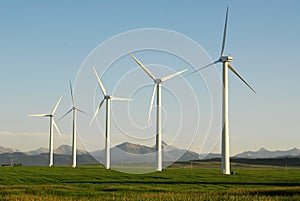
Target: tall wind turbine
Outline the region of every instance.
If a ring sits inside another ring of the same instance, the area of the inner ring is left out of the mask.
[[[28,116],[45,117],[49,117],[50,119],[50,132],[49,149],[49,167],[52,167],[53,165],[53,126],[54,126],[58,133],[61,135],[61,134],[54,120],[54,113],[55,113],[62,98],[61,96],[58,101],[50,114],[36,114],[28,115]]]
[[[233,57],[224,55],[225,44],[227,27],[228,13],[228,8],[227,6],[225,24],[224,28],[222,45],[220,58],[212,63],[205,66],[191,73],[192,74],[203,69],[215,64],[220,63],[224,64],[223,65],[223,84],[224,86],[222,94],[223,101],[222,114],[223,125],[222,136],[222,173],[225,174],[230,174],[230,163],[229,142],[229,128],[228,107],[228,69],[229,69],[241,80],[255,93],[256,93],[254,89],[245,81],[229,63],[233,61]]]
[[[76,123],[77,111],[78,111],[82,113],[86,114],[86,113],[80,110],[75,104],[74,98],[72,85],[71,82],[69,82],[70,86],[71,99],[72,103],[72,107],[67,113],[63,115],[60,119],[62,119],[66,116],[73,111],[73,124],[72,141],[72,167],[75,168],[77,164],[76,155],[77,144],[76,146],[77,139],[76,141],[77,133],[77,121]]]
[[[106,169],[110,169],[110,104],[111,100],[124,101],[131,101],[132,99],[116,97],[112,96],[107,94],[106,90],[97,73],[96,69],[93,66],[93,70],[96,77],[102,93],[104,97],[97,108],[90,122],[90,126],[98,114],[98,113],[101,108],[101,107],[105,100],[106,102],[106,124],[105,139],[106,137],[105,146],[105,154],[106,152],[105,159],[105,167]]]
[[[151,112],[151,110],[153,105],[155,93],[156,91],[157,103],[157,107],[156,116],[157,114],[156,121],[156,170],[158,171],[162,171],[162,148],[161,127],[161,87],[162,83],[187,71],[189,69],[185,69],[170,75],[164,77],[159,79],[155,77],[153,73],[142,64],[134,55],[130,53],[130,55],[135,61],[149,76],[154,82],[154,86],[152,94],[151,102],[148,117],[148,121],[149,123]]]

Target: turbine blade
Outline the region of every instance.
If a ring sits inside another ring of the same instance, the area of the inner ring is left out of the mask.
[[[156,79],[152,72],[148,69],[145,67],[147,66],[145,66],[131,53],[129,53],[130,55],[143,70],[155,81]]]
[[[170,79],[183,73],[187,71],[189,69],[186,69],[179,71],[168,76],[166,76],[162,78],[161,79],[162,82],[166,81]]]
[[[229,69],[234,73],[235,73],[235,75],[239,77],[252,91],[256,94],[256,91],[242,78],[234,69],[229,63],[228,65]]]
[[[187,77],[199,71],[209,67],[221,61],[219,60],[218,60],[214,62],[204,66],[196,70],[185,76],[186,77]]]
[[[86,115],[87,115],[87,113],[77,108],[76,109],[76,110]]]
[[[61,117],[60,116],[59,121],[66,117],[71,111],[72,113],[73,108],[71,109]]]
[[[91,120],[89,124],[90,127],[96,117],[101,107],[105,100],[104,98],[100,103],[95,112],[94,115]]]
[[[74,98],[72,84],[70,80],[69,84],[70,86],[70,90],[72,103],[73,107],[75,105]]]
[[[124,101],[132,101],[133,99],[126,98],[116,97],[111,97],[111,100]]]
[[[57,109],[60,102],[61,102],[62,96],[61,96],[55,106],[51,113],[53,115]]]
[[[48,114],[30,114],[27,116],[34,117],[46,117],[50,115]]]
[[[150,106],[148,114],[148,121],[147,119],[148,123],[150,122],[151,110],[153,106],[154,99],[156,90],[157,84],[154,84],[154,86],[151,99]]]
[[[62,135],[56,124],[56,123],[53,118],[53,124],[59,135],[62,136]]]
[[[96,70],[94,66],[93,69],[93,70],[96,77],[99,85],[104,96],[106,95],[106,91],[104,86],[100,79]]]
[[[221,56],[219,57],[222,57],[224,52],[225,46],[226,36],[227,28],[228,14],[228,7],[227,5],[226,16],[225,23],[223,35],[222,47],[221,52]]]

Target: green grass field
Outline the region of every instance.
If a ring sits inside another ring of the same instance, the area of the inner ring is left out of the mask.
[[[286,170],[285,168],[251,166],[245,165],[233,164],[235,175],[220,175],[219,163],[200,164],[176,164],[162,172],[158,172],[140,175],[127,174],[118,172],[111,170],[106,170],[99,166],[84,166],[73,169],[69,167],[0,167],[0,200],[300,200],[300,169],[295,168]]]

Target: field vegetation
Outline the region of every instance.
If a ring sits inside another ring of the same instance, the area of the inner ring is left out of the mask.
[[[216,162],[206,163],[195,163],[187,163],[175,164],[161,172],[157,172],[146,174],[128,174],[117,172],[113,170],[106,170],[100,166],[81,166],[74,169],[70,167],[0,167],[0,200],[300,200],[300,169],[296,168],[292,168],[280,167],[233,164],[234,175],[222,175],[219,170],[220,164]]]

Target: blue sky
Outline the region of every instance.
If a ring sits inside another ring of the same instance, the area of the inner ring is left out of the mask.
[[[184,34],[202,46],[212,59],[216,59],[220,55],[220,50],[226,6],[229,5],[229,19],[227,41],[225,52],[235,57],[232,64],[236,69],[256,90],[258,94],[254,95],[233,74],[229,74],[231,150],[233,154],[246,150],[256,150],[262,147],[273,150],[280,149],[299,148],[300,135],[299,122],[300,112],[299,75],[300,17],[299,10],[300,4],[297,0],[281,1],[193,1],[75,1],[53,1],[49,2],[33,1],[0,1],[0,22],[1,26],[0,41],[0,90],[1,94],[0,109],[0,145],[26,150],[48,145],[48,121],[43,119],[31,119],[25,116],[30,113],[37,113],[50,111],[60,95],[64,95],[64,99],[58,113],[62,114],[68,109],[70,102],[68,87],[69,79],[74,82],[80,67],[91,51],[104,41],[120,33],[136,29],[147,28],[160,28],[167,29]],[[71,142],[68,128],[68,120],[60,123],[62,128],[66,127],[65,133],[61,139],[57,139],[56,144]],[[201,141],[190,148],[198,152]],[[219,144],[214,150],[219,152]],[[216,66],[219,71],[221,66]]]

